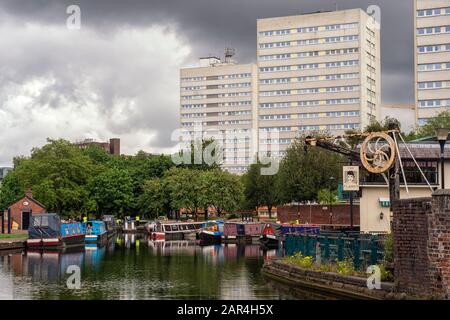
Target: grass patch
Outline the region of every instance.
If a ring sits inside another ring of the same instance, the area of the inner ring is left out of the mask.
[[[25,233],[21,234],[1,234],[0,232],[0,239],[23,239],[28,238],[28,234]]]
[[[368,275],[361,271],[355,270],[352,259],[348,259],[341,261],[330,262],[320,263],[315,263],[312,256],[304,256],[300,253],[297,253],[292,256],[284,257],[282,260],[286,263],[294,265],[299,267],[305,269],[322,272],[330,272],[339,274],[347,276],[353,276],[366,278]],[[381,281],[392,281],[393,277],[391,273],[387,270],[383,264],[379,265],[381,273]]]

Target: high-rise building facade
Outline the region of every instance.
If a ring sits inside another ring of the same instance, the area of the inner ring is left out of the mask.
[[[253,160],[257,150],[256,126],[257,122],[257,68],[255,64],[235,64],[228,55],[224,61],[215,57],[201,58],[199,67],[181,69],[180,76],[180,123],[183,135],[187,136],[186,142],[190,139],[195,140],[195,135],[199,133],[205,138],[213,138],[223,146],[223,168],[233,173],[244,173],[248,166]]]
[[[274,156],[283,156],[286,149],[295,137],[311,131],[327,131],[337,136],[350,129],[361,129],[368,125],[372,119],[379,119],[381,106],[380,47],[380,25],[362,9],[348,10],[316,13],[282,17],[259,19],[257,23],[257,60],[259,76],[258,128],[260,133],[276,133],[276,138],[264,137],[259,139],[259,150],[277,150],[270,153]]]
[[[415,42],[415,81],[416,117],[416,122],[419,126],[425,124],[429,118],[434,116],[440,112],[450,110],[450,0],[414,0]]]

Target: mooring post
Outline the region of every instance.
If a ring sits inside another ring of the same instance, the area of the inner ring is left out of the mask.
[[[8,234],[11,234],[12,221],[11,220],[11,208],[8,208]]]

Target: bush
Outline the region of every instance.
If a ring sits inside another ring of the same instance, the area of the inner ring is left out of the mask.
[[[347,259],[345,260],[336,262],[337,269],[337,273],[344,275],[349,275],[349,276],[358,274],[357,273],[356,270],[355,271],[353,263],[351,259]]]
[[[313,266],[313,257],[309,256],[304,256],[299,252],[297,253],[296,253],[292,256],[285,258],[287,263],[293,264],[306,269],[311,269]]]
[[[384,259],[385,263],[389,264],[393,263],[393,237],[392,233],[390,233],[385,236],[384,247]]]

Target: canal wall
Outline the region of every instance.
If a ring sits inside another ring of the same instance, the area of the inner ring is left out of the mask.
[[[431,198],[419,198],[399,200],[394,203],[393,221],[392,225],[394,248],[394,274],[397,284],[397,290],[405,291],[409,294],[426,298],[449,299],[450,295],[450,190],[438,190],[433,193]]]
[[[23,240],[6,240],[2,239],[1,241],[0,239],[0,251],[5,250],[10,250],[21,249],[25,248],[25,241]]]
[[[372,300],[393,299],[405,299],[406,295],[402,293],[397,293],[394,291],[395,287],[394,283],[381,282],[381,289],[369,289],[367,286],[367,279],[358,277],[341,275],[341,274],[304,269],[294,265],[286,263],[278,259],[266,261],[262,269],[263,275],[269,278],[286,284],[292,287],[298,288],[302,288],[317,292],[325,293],[330,296],[342,299],[368,299]]]

